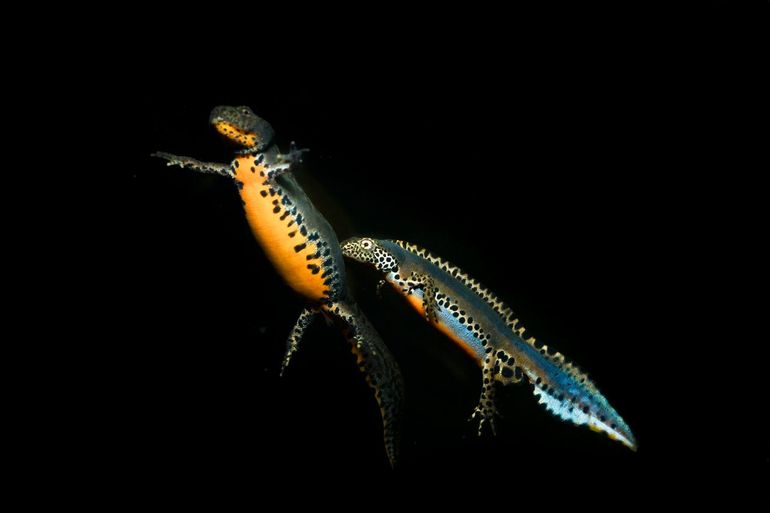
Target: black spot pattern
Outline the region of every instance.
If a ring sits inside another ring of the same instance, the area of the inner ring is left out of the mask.
[[[493,309],[518,338],[536,348],[540,354],[552,362],[577,381],[587,388],[589,392],[598,392],[587,376],[571,363],[567,362],[562,354],[557,352],[552,354],[548,352],[548,346],[537,344],[534,338],[524,338],[525,328],[518,326],[518,320],[510,309],[490,291],[457,267],[442,259],[431,254],[426,250],[408,242],[396,240],[392,242],[411,253],[430,262],[464,285]],[[453,304],[450,308],[455,318],[458,310],[461,319],[466,316],[465,312]],[[468,317],[468,322],[473,322],[472,318]]]

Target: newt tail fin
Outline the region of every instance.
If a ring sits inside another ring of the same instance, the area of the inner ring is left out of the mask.
[[[535,338],[524,338],[525,329],[518,325],[518,320],[514,319],[508,324],[514,334],[509,341],[520,356],[519,364],[533,386],[533,393],[549,412],[562,419],[578,425],[584,425],[596,432],[605,433],[610,439],[618,441],[633,451],[637,450],[638,446],[634,436],[629,427],[585,373],[570,362],[559,352],[550,353],[546,345],[537,346]]]

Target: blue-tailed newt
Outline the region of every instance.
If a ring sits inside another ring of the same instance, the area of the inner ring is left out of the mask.
[[[285,370],[310,322],[319,314],[337,324],[351,345],[360,369],[375,392],[383,420],[386,450],[391,464],[395,463],[398,450],[398,423],[403,394],[402,379],[396,362],[376,331],[355,303],[347,288],[344,262],[337,237],[328,222],[314,206],[290,172],[301,159],[303,150],[297,150],[293,143],[289,154],[282,154],[273,142],[274,131],[269,123],[257,116],[247,107],[220,106],[213,109],[209,121],[217,131],[244,147],[230,164],[208,163],[191,158],[159,152],[152,155],[166,160],[168,164],[203,172],[219,174],[233,179],[237,186],[250,228],[274,267],[291,288],[307,300],[307,304],[290,334],[281,372]]]
[[[453,265],[412,244],[401,241],[353,238],[343,242],[342,251],[346,257],[372,265],[386,276],[378,285],[378,290],[386,283],[391,284],[429,322],[467,352],[482,368],[483,386],[480,400],[471,418],[479,418],[479,435],[487,422],[494,432],[495,405],[494,400],[495,382],[516,383],[526,378],[547,410],[563,419],[604,433],[635,451],[637,444],[631,430],[586,375],[557,352],[551,354],[546,346],[537,344],[534,338],[526,338],[517,318],[496,296]]]

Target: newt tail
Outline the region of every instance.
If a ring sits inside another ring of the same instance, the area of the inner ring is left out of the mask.
[[[557,352],[551,353],[545,345],[537,344],[534,338],[525,338],[525,331],[511,310],[492,293],[453,265],[412,244],[401,241],[354,238],[343,243],[342,252],[346,257],[372,265],[386,276],[380,284],[389,283],[430,323],[468,353],[482,368],[483,384],[481,397],[472,417],[479,419],[479,434],[486,423],[494,430],[496,411],[494,400],[495,383],[517,383],[525,379],[533,386],[533,392],[548,411],[563,419],[605,434],[635,451],[637,443],[629,427],[586,375]]]

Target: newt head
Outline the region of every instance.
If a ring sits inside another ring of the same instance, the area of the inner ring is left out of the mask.
[[[378,271],[388,272],[397,268],[399,263],[396,255],[386,249],[382,243],[376,239],[352,237],[341,244],[341,250],[343,255],[354,260],[373,265]]]
[[[274,130],[268,122],[258,116],[247,106],[217,106],[212,110],[209,120],[216,130],[232,141],[249,149],[261,151],[269,146],[274,136]]]

